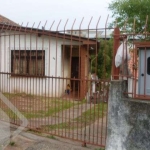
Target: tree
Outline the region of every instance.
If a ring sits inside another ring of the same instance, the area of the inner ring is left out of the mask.
[[[133,31],[134,20],[135,18],[135,31],[139,33],[140,32],[142,32],[143,33],[145,29],[146,19],[147,17],[147,25],[146,27],[147,31],[150,31],[150,18],[148,21],[147,15],[150,15],[150,0],[114,0],[108,5],[110,6],[108,8],[112,11],[113,15],[112,17],[115,17],[115,20],[117,20],[117,23],[119,27],[123,28],[125,24],[126,20],[127,22],[127,29],[131,31],[132,29]]]
[[[100,43],[100,47],[97,58],[97,69],[96,66],[96,62],[95,56],[93,56],[92,55],[91,60],[94,60],[95,59],[95,61],[93,61],[91,65],[92,65],[92,69],[91,71],[92,73],[96,71],[94,70],[97,70],[97,74],[100,79],[105,78],[110,78],[111,73],[112,61],[112,55],[113,45],[113,41],[112,39],[108,40],[102,40],[101,38]]]

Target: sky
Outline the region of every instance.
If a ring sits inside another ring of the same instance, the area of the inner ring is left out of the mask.
[[[111,13],[108,9],[108,4],[113,0],[0,0],[1,5],[0,6],[0,14],[4,16],[17,23],[22,24],[23,22],[23,26],[27,26],[25,25],[31,26],[38,27],[39,21],[40,23],[41,21],[40,26],[44,26],[46,22],[46,28],[50,28],[53,22],[52,30],[63,30],[66,23],[67,21],[66,29],[79,29],[80,24],[83,18],[83,21],[81,25],[81,28],[91,28],[95,28],[97,24],[99,18],[101,17],[100,21],[98,25],[99,28],[105,27],[106,21],[108,16],[108,23],[112,21],[111,14]],[[91,22],[89,26],[90,19],[92,21]],[[74,27],[73,25],[74,22]]]

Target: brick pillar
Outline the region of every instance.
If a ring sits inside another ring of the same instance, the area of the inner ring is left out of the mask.
[[[120,45],[120,38],[119,40],[120,36],[120,31],[118,27],[117,26],[114,30],[114,37],[113,52],[113,59],[112,72],[112,76],[113,80],[118,80],[119,78],[119,68],[116,68],[115,65],[115,58],[117,51],[117,50]]]

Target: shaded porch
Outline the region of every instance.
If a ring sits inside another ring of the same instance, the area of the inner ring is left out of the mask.
[[[71,45],[73,46],[67,45],[63,45],[62,48],[62,69],[62,76],[65,77],[70,78],[70,80],[68,80],[64,86],[64,87],[68,84],[70,84],[71,90],[70,97],[75,98],[81,99],[85,98],[86,92],[87,94],[88,86],[87,88],[88,83],[87,83],[89,78],[90,68],[90,58],[89,49],[87,46],[83,45],[79,46],[80,45]]]

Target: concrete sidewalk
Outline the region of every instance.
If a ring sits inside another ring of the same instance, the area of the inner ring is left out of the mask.
[[[82,143],[74,141],[72,141],[67,139],[61,138],[45,135],[39,135],[32,133],[28,131],[23,131],[13,139],[12,139],[10,143],[5,149],[6,150],[98,150],[101,148],[95,146],[87,145],[87,147],[82,147]],[[12,131],[15,129],[11,128]]]

